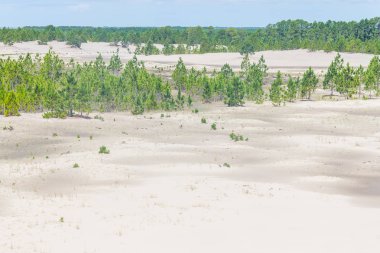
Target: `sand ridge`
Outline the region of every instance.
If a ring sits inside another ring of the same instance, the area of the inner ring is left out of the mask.
[[[0,43],[0,57],[4,58],[11,57],[16,58],[21,55],[29,53],[44,55],[51,49],[67,62],[72,58],[76,61],[81,63],[95,60],[100,52],[107,63],[114,52],[119,49],[120,58],[125,63],[133,58],[134,54],[135,46],[132,45],[128,48],[116,47],[104,42],[95,42],[83,43],[81,49],[76,48],[72,48],[64,42],[53,41],[48,43],[48,45],[38,45],[37,41],[16,43],[12,46],[8,46]],[[271,73],[279,71],[290,73],[297,73],[304,72],[307,68],[312,67],[316,72],[320,73],[326,70],[336,55],[336,52],[330,52],[316,51],[312,52],[308,50],[302,49],[298,50],[272,51],[260,51],[251,56],[251,60],[257,62],[262,55],[264,57]],[[171,70],[181,56],[188,67],[194,67],[198,69],[206,68],[211,71],[214,69],[219,69],[226,63],[230,64],[234,70],[239,70],[243,57],[238,53],[209,53],[205,54],[170,55],[168,56],[162,55],[152,55],[150,56],[138,55],[138,59],[144,62],[146,67],[150,69],[162,68]],[[367,67],[373,55],[369,54],[355,53],[341,53],[343,59],[352,66],[357,67],[362,66]]]

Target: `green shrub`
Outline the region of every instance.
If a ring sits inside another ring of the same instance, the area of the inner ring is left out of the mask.
[[[241,141],[248,141],[248,138],[244,138],[243,136],[239,134],[235,134],[233,131],[229,136],[230,136],[230,139],[236,142]]]
[[[230,168],[231,167],[230,164],[226,163],[225,163],[224,162],[223,167],[227,167]]]
[[[46,112],[41,116],[45,119],[55,118],[64,119],[67,117],[67,113],[65,112],[55,112],[51,111],[53,112]]]
[[[110,152],[109,148],[108,150],[106,146],[101,146],[99,150],[99,154],[109,154]]]
[[[73,166],[73,168],[79,168],[79,166],[76,162]]]
[[[211,126],[212,131],[213,130],[216,130],[216,123],[214,122]]]
[[[202,124],[206,124],[207,122],[207,120],[203,117],[202,116],[201,122]]]

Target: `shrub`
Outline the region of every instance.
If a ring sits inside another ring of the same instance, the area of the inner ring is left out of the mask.
[[[108,150],[106,146],[101,146],[99,150],[99,154],[109,154],[110,152],[109,148]]]
[[[73,168],[79,168],[79,166],[76,162],[73,166]]]
[[[205,118],[203,117],[202,116],[201,122],[202,124],[206,124],[207,122]]]
[[[243,136],[239,134],[235,134],[233,131],[229,136],[230,136],[230,139],[236,142],[241,141],[248,141],[248,138],[244,138]]]
[[[55,112],[51,111],[53,112],[46,112],[41,116],[45,119],[55,118],[64,119],[67,117],[67,113],[65,112]]]
[[[225,163],[224,162],[223,167],[227,167],[230,168],[231,167],[230,164],[226,163]]]
[[[214,122],[211,126],[212,131],[213,130],[216,130],[216,123]]]

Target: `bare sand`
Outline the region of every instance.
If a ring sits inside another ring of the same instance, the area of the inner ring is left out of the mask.
[[[36,41],[30,42],[16,43],[12,46],[7,46],[0,43],[0,57],[4,58],[9,57],[16,58],[21,55],[29,53],[44,55],[50,48],[67,61],[73,58],[75,61],[82,62],[94,60],[100,52],[107,62],[113,53],[119,48],[122,61],[125,62],[133,58],[134,46],[127,48],[112,46],[108,43],[97,43],[93,42],[87,43],[83,43],[81,49],[76,48],[72,48],[63,42],[49,42],[48,45],[38,45]],[[251,61],[257,61],[263,55],[269,68],[269,72],[277,72],[278,70],[289,73],[299,73],[305,71],[308,67],[312,67],[319,73],[325,71],[336,55],[336,52],[327,53],[322,51],[311,52],[307,50],[289,50],[285,51],[267,51],[257,52],[251,56]],[[167,56],[163,55],[153,55],[149,56],[139,55],[138,59],[144,61],[147,68],[152,69],[158,67],[171,70],[181,56],[185,64],[190,67],[194,67],[198,69],[205,67],[210,70],[221,68],[225,63],[229,63],[234,70],[239,70],[243,57],[238,53],[214,53],[210,54],[174,55]],[[366,67],[373,55],[369,54],[351,53],[341,53],[344,60],[354,67],[361,66]]]
[[[172,112],[162,118],[160,113],[149,113],[144,116],[132,116],[127,113],[103,113],[104,120],[87,119],[45,120],[38,114],[24,114],[20,117],[0,118],[0,252],[28,253],[33,252],[81,253],[86,252],[220,252],[268,252],[311,253],[332,252],[337,253],[380,252],[380,99],[366,101],[302,102],[277,108],[269,104],[261,105],[248,104],[240,108],[228,108],[221,104],[199,105],[200,113]],[[246,137],[249,141],[233,142],[228,135],[233,131]],[[111,150],[109,155],[102,155],[97,152],[102,144]],[[218,130],[211,130],[210,126],[215,121]],[[201,124],[201,117],[207,118],[208,124]],[[14,130],[1,130],[12,125]],[[80,168],[72,168],[77,162]]]

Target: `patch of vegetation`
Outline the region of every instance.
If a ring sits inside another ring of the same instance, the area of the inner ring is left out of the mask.
[[[67,113],[66,112],[52,111],[50,112],[46,112],[41,116],[45,119],[55,118],[64,119],[67,117]]]
[[[79,168],[78,162],[77,164],[76,162],[73,166],[73,168]]]
[[[9,127],[5,126],[4,125],[3,130],[6,131],[13,131],[14,129],[15,128],[11,125],[7,126]]]
[[[230,168],[231,167],[229,163],[224,163],[223,166],[224,167]]]
[[[106,148],[108,147],[104,146],[101,146],[99,150],[99,154],[110,154],[110,150]]]
[[[207,122],[206,118],[202,117],[201,119],[201,123],[204,124],[208,123]]]
[[[246,138],[243,136],[239,134],[236,134],[233,132],[229,134],[230,138],[230,139],[236,142],[241,141],[248,141],[248,138]]]
[[[215,121],[211,126],[212,131],[213,130],[216,130],[217,129]]]

